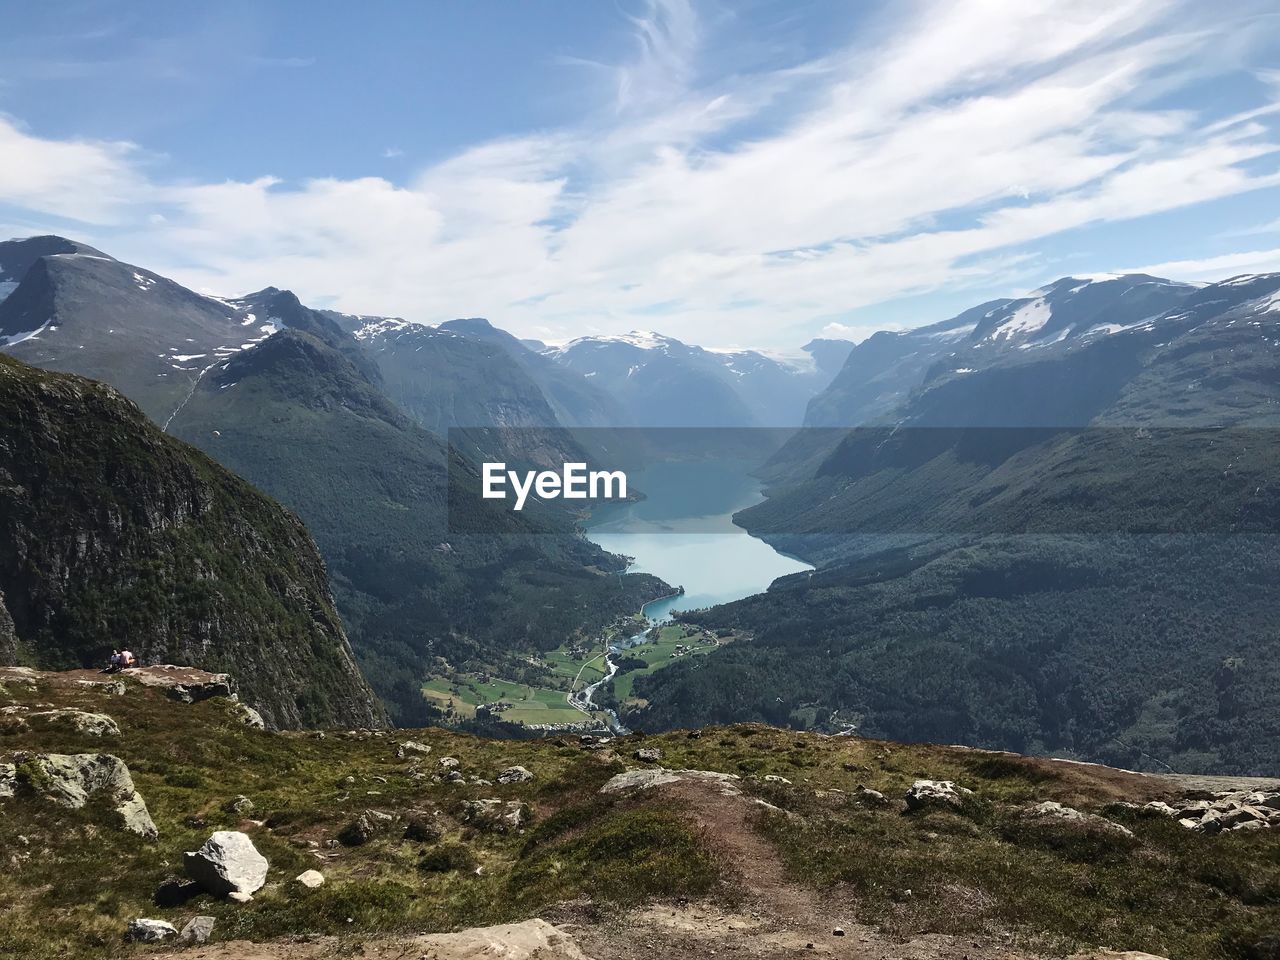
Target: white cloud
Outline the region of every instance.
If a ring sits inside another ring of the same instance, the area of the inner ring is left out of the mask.
[[[1190,280],[1219,280],[1235,275],[1250,273],[1264,273],[1280,271],[1280,248],[1241,252],[1196,259],[1171,261],[1124,269],[1119,272],[1132,273],[1145,273],[1157,276],[1169,276]]]
[[[33,213],[80,219],[90,240],[199,288],[237,292],[270,284],[292,287],[305,299],[346,309],[436,321],[459,315],[485,315],[516,332],[554,340],[579,333],[658,326],[707,344],[793,345],[814,334],[862,336],[869,330],[844,322],[852,309],[945,286],[1011,283],[1027,272],[1028,248],[1074,227],[1125,220],[1277,184],[1277,137],[1268,123],[1280,107],[1280,89],[1234,105],[1226,120],[1171,108],[1154,97],[1204,68],[1204,57],[1233,27],[1227,16],[1209,28],[1195,26],[1192,9],[1156,0],[1038,0],[900,4],[846,48],[803,63],[748,74],[717,76],[713,36],[687,0],[656,0],[634,21],[637,54],[625,65],[576,73],[609,83],[608,108],[571,127],[478,144],[397,184],[381,177],[284,182],[267,175],[248,182],[177,183],[155,176],[144,154],[127,144],[40,140],[0,116],[0,200]]]

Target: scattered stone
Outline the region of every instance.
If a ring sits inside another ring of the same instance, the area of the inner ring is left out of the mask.
[[[1167,805],[1180,825],[1210,835],[1229,830],[1253,830],[1280,827],[1280,791],[1265,790],[1206,792],[1208,791],[1187,791],[1181,799]],[[1144,810],[1155,805],[1148,804]]]
[[[885,807],[891,805],[888,799],[882,792],[860,785],[855,794],[855,799],[860,803],[867,806],[880,807]]]
[[[840,937],[845,936],[845,932],[842,928],[837,926],[833,930],[833,936]]]
[[[438,762],[439,767],[444,770],[454,770],[459,767],[460,763],[457,758],[447,756],[441,758]]]
[[[1159,815],[1172,817],[1176,815],[1177,811],[1168,804],[1162,801],[1151,801],[1141,807],[1141,812],[1148,815]]]
[[[534,776],[529,770],[522,766],[517,766],[506,767],[497,777],[497,783],[502,784],[524,783],[532,780]]]
[[[1080,811],[1053,801],[1045,801],[1034,807],[1031,812],[1032,817],[1044,819],[1056,819],[1077,824],[1081,826],[1099,829],[1127,837],[1132,837],[1133,833],[1128,828],[1100,816]]]
[[[179,935],[180,940],[185,944],[202,944],[208,941],[212,933],[216,921],[214,917],[206,915],[197,915],[187,922],[183,927]]]
[[[908,810],[914,811],[933,806],[944,806],[959,808],[966,796],[972,795],[972,791],[966,788],[957,786],[953,781],[922,780],[916,780],[905,796]]]
[[[159,920],[143,918],[139,918],[129,921],[126,936],[129,940],[139,942],[159,942],[173,936],[177,936],[178,931],[172,924]]]
[[[189,851],[183,856],[187,874],[209,893],[234,899],[231,894],[240,894],[248,898],[265,884],[269,863],[256,849],[248,835],[237,831],[215,831],[198,851]]]
[[[12,798],[15,794],[16,780],[16,766],[12,763],[0,763],[0,799]]]
[[[397,759],[404,759],[411,754],[424,755],[431,753],[431,747],[416,741],[410,740],[401,743],[397,746],[396,755]]]
[[[482,830],[501,833],[518,830],[528,822],[529,817],[527,807],[521,801],[506,801],[496,798],[462,801],[463,821]]]
[[[147,839],[157,839],[158,832],[142,797],[135,788],[127,767],[120,758],[107,754],[20,754],[15,757],[17,764],[30,768],[24,780],[27,786],[56,804],[72,809],[82,808],[93,798],[101,797],[112,804],[125,829]],[[0,770],[0,796],[5,795],[3,785],[7,775]],[[12,777],[16,781],[16,770]]]
[[[657,748],[642,748],[635,751],[635,759],[644,762],[655,763],[661,761],[661,750]]]
[[[763,777],[764,782],[779,783],[789,785],[792,783],[789,779],[778,775],[767,775]]]
[[[325,877],[317,870],[312,869],[302,872],[294,880],[303,886],[312,889],[320,887],[325,881]]]
[[[360,816],[341,831],[338,835],[338,840],[346,846],[357,846],[365,844],[384,831],[394,818],[388,814],[373,810],[366,810]]]
[[[249,797],[242,795],[237,795],[225,804],[224,809],[229,813],[246,816],[253,812],[255,808],[253,801]]]

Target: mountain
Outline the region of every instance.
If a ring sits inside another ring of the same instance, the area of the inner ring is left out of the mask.
[[[1272,432],[1280,421],[1280,274],[1240,277],[1200,288],[1139,279],[1132,288],[1155,285],[1156,303],[1176,294],[1174,307],[1143,317],[1154,301],[1123,291],[1105,312],[1075,314],[1050,331],[1054,313],[1034,330],[1015,317],[1043,298],[1068,303],[1077,285],[1056,284],[1020,306],[984,307],[962,344],[953,344],[878,429],[824,430],[805,474],[776,480],[766,502],[737,515],[751,532],[820,566],[816,572],[778,580],[767,594],[687,616],[699,625],[752,635],[690,665],[679,664],[636,683],[637,708],[629,722],[657,727],[746,718],[831,729],[847,726],[872,734],[1068,755],[1138,768],[1273,774],[1280,667],[1270,652],[1280,619],[1263,586],[1280,576],[1280,491]]]
[[[122,390],[163,426],[182,405],[202,376],[222,360],[262,342],[280,327],[278,323],[248,306],[199,295],[164,277],[77,246],[77,252],[48,254],[32,262],[11,294],[0,305],[0,349],[32,365],[106,380]]]
[[[559,424],[568,427],[610,428],[629,425],[627,415],[619,403],[606,391],[581,374],[558,363],[545,353],[545,344],[523,341],[496,327],[483,318],[470,318],[443,322],[439,329],[475,340],[499,346],[522,368],[537,385],[551,407]]]
[[[828,375],[812,353],[800,358],[781,358],[753,350],[711,350],[685,344],[673,338],[650,332],[637,332],[625,335],[584,337],[547,350],[546,355],[611,394],[626,412],[631,425],[651,427],[785,427],[798,425],[808,400],[826,384]],[[829,364],[830,352],[823,350],[823,360]]]
[[[948,373],[964,374],[1021,353],[1072,344],[1127,329],[1175,309],[1198,291],[1196,286],[1138,274],[1062,278],[1022,298],[987,301],[943,322],[903,332],[878,332],[857,345],[832,383],[811,401],[804,425],[845,427],[872,423],[892,412],[928,379]]]
[[[100,377],[134,399],[171,434],[187,440],[297,512],[317,539],[356,656],[399,721],[432,717],[419,687],[440,665],[489,669],[600,628],[670,589],[650,575],[621,576],[623,562],[581,538],[565,508],[536,503],[519,515],[496,507],[479,516],[451,522],[451,488],[474,481],[476,468],[423,426],[533,426],[556,419],[534,383],[500,347],[420,326],[394,335],[391,321],[380,322],[386,335],[356,339],[330,314],[305,308],[292,293],[271,287],[237,299],[203,297],[149,271],[95,255],[56,253],[35,261],[0,310],[0,330],[37,329],[5,348],[47,366]],[[500,430],[459,448],[478,455],[501,443],[500,457],[581,460],[585,456],[562,429]],[[173,342],[185,344],[181,356],[169,351]]]
[[[183,663],[240,674],[244,697],[274,726],[378,726],[385,716],[356,667],[326,582],[324,565],[303,525],[272,501],[195,450],[159,431],[134,405],[108,386],[77,377],[50,373],[0,355],[0,537],[7,546],[0,559],[3,633],[13,631],[10,645],[0,640],[0,654],[8,661],[53,668],[102,664],[113,646],[128,646],[145,661]]]
[[[99,251],[85,244],[74,242],[58,236],[46,235],[0,242],[0,301],[4,300],[15,288],[33,264],[43,257],[61,254],[78,254],[106,259],[111,259]]]

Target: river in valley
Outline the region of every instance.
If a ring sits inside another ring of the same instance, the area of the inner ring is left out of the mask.
[[[628,571],[652,573],[675,587],[683,587],[685,593],[649,602],[642,611],[651,621],[662,622],[675,611],[695,609],[735,600],[764,591],[778,577],[810,569],[810,565],[779,553],[732,522],[733,513],[763,500],[759,481],[748,474],[749,464],[721,461],[662,463],[627,476],[629,484],[646,495],[646,500],[613,507],[598,513],[586,530],[589,539],[608,551],[634,558]],[[586,711],[594,710],[593,695],[615,673],[614,654],[644,641],[644,631],[611,646],[606,657],[607,675],[569,700]],[[627,732],[614,715],[609,725],[617,733]]]

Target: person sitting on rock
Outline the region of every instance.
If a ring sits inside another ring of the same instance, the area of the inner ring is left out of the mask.
[[[113,649],[113,652],[109,658],[107,665],[101,672],[104,673],[114,673],[120,671],[123,666],[122,653],[118,650]]]
[[[120,659],[121,669],[131,668],[136,666],[137,662],[135,657],[130,650],[126,649],[120,652]]]

